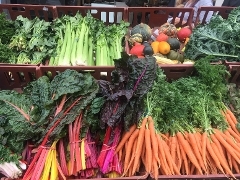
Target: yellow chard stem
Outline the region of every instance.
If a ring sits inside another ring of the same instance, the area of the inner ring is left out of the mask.
[[[86,168],[85,155],[85,139],[83,139],[81,143],[81,156],[82,166],[82,170],[85,170]]]

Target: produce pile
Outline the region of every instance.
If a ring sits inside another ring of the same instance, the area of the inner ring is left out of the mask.
[[[139,57],[137,58],[142,58],[146,56],[154,56],[158,64],[182,64],[193,63],[193,61],[185,58],[183,53],[185,46],[188,42],[192,32],[189,28],[186,27],[177,29],[174,24],[166,23],[162,25],[157,29],[153,33],[151,28],[146,24],[140,23],[142,24],[137,25],[131,29],[130,35],[128,39],[130,47],[130,54]]]
[[[235,7],[229,14],[227,19],[223,19],[220,15],[213,15],[209,23],[202,25],[201,24],[192,29],[192,32],[189,28],[185,27],[177,29],[174,24],[166,23],[162,25],[156,30],[153,33],[151,28],[144,24],[140,24],[133,28],[130,34],[129,43],[131,47],[130,54],[140,57],[147,55],[153,55],[157,60],[157,64],[172,64],[189,63],[200,59],[208,56],[212,56],[211,62],[221,61],[225,60],[230,61],[239,61],[240,57],[239,51],[240,45],[240,36],[239,38],[240,30],[239,26],[240,18],[240,7]],[[152,37],[154,41],[150,40]]]
[[[156,179],[160,175],[218,174],[222,173],[234,178],[234,173],[239,173],[239,167],[240,149],[238,145],[240,138],[239,125],[234,111],[228,107],[236,107],[229,89],[226,79],[227,72],[224,65],[210,65],[210,58],[204,58],[194,64],[196,71],[191,77],[181,78],[172,82],[168,82],[163,70],[158,68],[154,57],[137,58],[123,53],[122,58],[115,60],[115,69],[112,73],[112,81],[96,80],[88,73],[79,73],[73,70],[67,70],[57,75],[51,81],[47,76],[43,76],[37,80],[30,83],[23,89],[23,93],[7,90],[0,91],[0,115],[1,121],[0,128],[1,136],[0,147],[1,161],[0,170],[6,176],[12,178],[23,177],[23,180],[38,179],[97,178],[105,177],[109,178],[138,175],[145,171]]]
[[[95,65],[102,66],[106,65],[113,66],[113,59],[117,59],[121,58],[121,53],[123,50],[122,41],[124,38],[129,24],[123,21],[118,24],[115,24],[106,26],[103,21],[93,18],[89,12],[84,18],[78,13],[74,16],[66,15],[51,22],[46,22],[45,20],[41,20],[37,17],[32,20],[25,18],[20,15],[15,21],[10,21],[6,19],[6,16],[3,12],[0,16],[1,21],[0,25],[1,29],[0,59],[0,63],[24,64],[44,64],[64,66],[79,65],[87,65],[91,66]]]

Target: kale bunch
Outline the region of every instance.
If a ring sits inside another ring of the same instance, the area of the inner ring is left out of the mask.
[[[185,56],[187,59],[198,60],[203,57],[210,56],[215,57],[211,60],[214,61],[224,60],[233,61],[240,61],[240,24],[239,26],[240,18],[240,6],[231,11],[227,19],[223,19],[220,15],[214,15],[211,19],[209,23],[205,25],[199,25],[194,29],[189,41],[186,46],[185,51]]]

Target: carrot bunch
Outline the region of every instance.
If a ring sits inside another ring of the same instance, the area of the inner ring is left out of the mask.
[[[188,128],[188,131],[179,127],[179,131],[173,134],[168,133],[162,134],[155,131],[154,122],[151,115],[143,118],[138,127],[135,124],[131,126],[129,130],[124,133],[115,151],[123,165],[123,172],[122,176],[132,176],[139,172],[146,171],[153,177],[157,179],[159,175],[197,175],[218,174],[220,173],[228,175],[234,178],[234,173],[240,173],[240,134],[236,128],[237,120],[233,113],[228,108],[223,114],[225,120],[229,126],[227,129],[222,131],[216,128],[210,128],[205,131],[202,129]]]
[[[137,172],[141,172],[142,167],[148,173],[154,174],[154,177],[157,178],[159,173],[159,168],[161,164],[159,154],[160,150],[159,149],[159,144],[157,143],[159,138],[155,131],[154,122],[151,116],[145,116],[142,120],[139,126],[135,124],[131,126],[129,130],[124,133],[115,151],[119,158],[123,164],[123,172],[122,176],[134,176]]]

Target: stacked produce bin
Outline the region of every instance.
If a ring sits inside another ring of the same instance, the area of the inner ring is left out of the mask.
[[[105,111],[101,112],[107,114],[108,111],[112,112],[117,115],[122,113],[118,106],[120,104],[124,107],[125,99],[129,102],[134,103],[142,101],[142,97],[141,93],[147,95],[143,93],[150,92],[150,87],[154,86],[156,92],[161,93],[174,97],[178,97],[173,94],[167,94],[166,90],[172,90],[167,88],[175,88],[176,92],[179,93],[177,87],[169,86],[170,82],[174,82],[182,78],[187,78],[201,74],[204,70],[199,67],[195,67],[194,63],[186,64],[179,63],[177,64],[164,64],[158,63],[158,65],[154,66],[155,63],[150,64],[156,60],[151,59],[153,58],[148,56],[142,57],[134,57],[139,60],[140,60],[139,64],[134,64],[131,58],[126,55],[130,53],[132,46],[129,40],[133,27],[137,25],[141,22],[147,24],[151,27],[153,32],[168,21],[170,16],[172,17],[171,21],[176,19],[179,14],[181,14],[179,23],[176,24],[176,28],[180,28],[184,26],[188,26],[193,32],[194,30],[192,25],[193,9],[191,8],[153,8],[155,7],[147,8],[104,8],[100,7],[98,8],[94,7],[60,6],[43,6],[21,5],[0,5],[0,12],[7,12],[9,16],[7,17],[13,20],[17,19],[17,15],[21,15],[30,19],[37,17],[46,21],[53,21],[66,15],[75,16],[79,13],[84,17],[89,15],[88,12],[95,18],[104,21],[105,26],[109,26],[115,24],[120,24],[120,20],[130,23],[128,30],[124,38],[124,42],[120,42],[124,46],[123,48],[127,53],[123,52],[122,54],[124,58],[128,57],[130,62],[128,65],[125,60],[120,61],[121,63],[116,62],[111,65],[107,66],[106,65],[98,66],[93,65],[91,66],[63,65],[59,66],[50,62],[53,56],[51,56],[42,63],[35,65],[25,64],[10,64],[4,63],[0,64],[0,90],[15,90],[21,93],[25,93],[26,97],[30,99],[34,101],[36,100],[34,106],[39,106],[46,97],[42,94],[41,99],[31,99],[39,91],[33,87],[35,82],[37,82],[35,85],[38,86],[42,86],[47,92],[54,91],[52,98],[45,107],[41,109],[47,112],[43,112],[37,115],[43,116],[48,113],[47,111],[49,107],[54,109],[51,109],[51,113],[56,111],[55,115],[51,116],[51,121],[44,123],[46,124],[39,125],[40,129],[43,127],[47,129],[46,137],[50,139],[44,139],[40,145],[32,149],[25,148],[23,153],[23,157],[27,160],[30,165],[27,170],[27,174],[24,175],[24,179],[35,179],[31,175],[33,174],[42,179],[56,178],[54,173],[50,173],[51,174],[51,178],[44,173],[49,173],[46,169],[50,169],[49,167],[57,169],[59,172],[58,177],[64,179],[66,175],[68,180],[77,179],[73,172],[76,171],[71,164],[64,163],[65,154],[63,153],[59,153],[60,164],[54,164],[54,156],[57,160],[56,150],[63,152],[63,144],[69,143],[68,149],[64,151],[70,150],[71,152],[71,148],[77,144],[76,147],[79,146],[79,155],[83,148],[86,152],[91,153],[91,149],[86,149],[83,142],[87,143],[88,148],[96,142],[91,142],[92,139],[87,139],[90,132],[83,132],[84,137],[80,140],[79,138],[70,140],[71,137],[69,135],[69,141],[63,138],[64,136],[60,133],[58,134],[55,128],[60,124],[61,131],[66,124],[63,124],[69,121],[70,126],[67,126],[69,132],[74,132],[75,130],[70,131],[70,129],[79,128],[81,123],[83,123],[83,131],[84,131],[84,128],[88,127],[88,121],[85,120],[87,119],[91,124],[90,120],[96,120],[96,115],[100,111],[98,108],[99,104],[96,103],[101,103],[101,96],[99,99],[98,94],[103,93],[107,100],[109,107],[105,106],[104,105]],[[140,167],[139,163],[137,168],[140,173],[135,174],[135,173],[130,172],[129,167],[123,167],[129,170],[123,173],[125,175],[117,174],[105,173],[104,177],[99,175],[99,178],[96,176],[92,179],[121,179],[125,180],[150,179],[226,179],[234,177],[239,179],[240,174],[234,172],[235,174],[227,175],[220,173],[220,169],[215,171],[218,174],[207,174],[203,175],[198,168],[191,170],[197,174],[195,175],[192,174],[188,175],[175,175],[178,174],[176,169],[174,170],[176,174],[174,175],[158,175],[157,177],[148,169],[155,168],[151,167],[146,168],[145,161]],[[239,77],[240,75],[240,66],[238,63],[225,61],[220,61],[220,63],[214,63],[210,66],[216,66],[219,64],[224,65],[228,71],[229,75],[226,78],[229,83],[239,85],[240,81]],[[119,125],[115,122],[118,126],[113,126],[112,129],[116,135],[112,141],[108,138],[110,145],[109,145],[104,141],[100,154],[106,151],[109,152],[117,149],[117,144],[113,144],[116,142],[120,143],[121,139],[116,140],[117,134],[121,135],[118,128],[125,125],[124,123]],[[228,16],[228,11],[234,8],[207,7],[203,7],[199,9],[198,15],[202,12],[206,13],[205,17],[202,22],[202,24],[206,24],[205,19],[209,11],[218,12],[226,20]],[[147,101],[148,108],[147,116],[150,117],[152,116],[151,112],[157,112],[158,108],[152,107],[151,103],[154,104],[154,98],[157,97],[150,93],[149,97],[143,101]],[[79,167],[76,164],[76,168],[82,168],[84,172],[78,175],[79,179],[88,179],[86,167]],[[125,162],[125,166],[131,166],[129,164],[133,163],[134,159],[137,155],[133,153],[129,158],[129,162]],[[61,92],[56,89],[55,88],[55,92],[53,87],[58,87],[63,81],[68,82],[63,86],[66,86],[66,91],[63,91],[64,87],[59,87],[61,90]],[[109,116],[108,120],[106,115],[105,120],[106,124],[110,126],[111,122],[110,120],[114,121],[115,117]],[[159,84],[159,86],[153,81],[154,71],[159,75],[157,79]],[[132,85],[134,90],[130,92],[126,89],[122,89],[126,84],[131,87]],[[125,106],[126,112],[131,111],[136,104],[131,104],[126,108]],[[182,25],[184,13],[189,14],[188,20]],[[67,108],[59,114],[57,114],[58,108],[61,108],[61,106]],[[72,169],[72,176],[67,176],[66,169]],[[160,138],[167,142],[168,140],[165,134],[161,134]],[[85,157],[90,159],[90,155],[88,154],[81,153],[81,158]],[[160,83],[166,84],[166,89],[160,90],[156,90],[158,87],[164,88]],[[71,153],[65,155],[71,160],[75,158],[74,157]],[[72,112],[77,112],[80,114],[72,117],[72,121],[70,117]],[[148,122],[146,126],[149,131],[150,128],[151,120],[147,119]],[[34,160],[30,157],[31,151],[35,152]],[[62,135],[61,138],[56,141],[52,140],[58,136],[58,135]],[[50,124],[54,122],[53,128],[49,128],[46,123]],[[57,107],[53,108],[51,103],[55,102],[56,100]],[[99,89],[94,86],[98,84],[103,92],[99,92]],[[224,73],[222,68],[219,68],[221,77]],[[107,139],[107,132],[111,128],[107,128],[105,136],[103,139]],[[149,80],[144,78],[145,72],[149,76]],[[23,111],[24,116],[31,124],[36,122],[30,122],[29,117],[25,116]],[[162,174],[166,173],[164,168],[160,170]],[[44,165],[41,159],[45,159],[47,163]],[[36,167],[42,168],[40,173],[36,171],[38,171]],[[193,89],[187,89],[191,95],[191,91],[196,91]],[[76,107],[80,109],[80,112],[79,112],[72,107]],[[54,86],[49,85],[50,81],[53,81]],[[143,124],[139,122],[139,131]],[[156,163],[157,169],[162,167],[157,163]],[[31,142],[29,142],[28,147],[32,148]],[[110,107],[111,103],[114,103],[114,108]],[[22,119],[20,119],[18,124],[22,124]],[[190,160],[189,165],[195,164]],[[201,64],[207,68],[210,68],[205,64]],[[4,119],[4,117],[0,115],[0,120]],[[91,166],[85,164],[81,162],[83,166]],[[94,174],[94,170],[91,170],[90,174]],[[68,100],[71,101],[72,105],[68,104]],[[155,143],[159,142],[156,134],[156,142]],[[137,114],[131,118],[135,118],[139,115]],[[113,159],[114,163],[115,163],[119,160]],[[229,110],[228,108],[224,107],[223,110]],[[156,68],[162,70],[162,72],[156,70]],[[29,128],[29,132],[33,132],[31,128]],[[41,150],[41,154],[38,154],[38,150]],[[80,157],[76,156],[77,162]],[[7,103],[11,105],[12,104],[5,101],[3,103]],[[157,161],[157,157],[151,157],[156,160]],[[137,91],[140,94],[133,94]],[[56,98],[58,98],[62,101],[57,101]],[[173,122],[173,129],[176,128]],[[93,110],[96,110],[96,114],[94,114]],[[64,118],[64,122],[59,121]],[[123,136],[129,132],[127,130]],[[128,138],[129,138],[128,142],[130,142],[130,134]],[[145,141],[142,146],[146,146]],[[47,153],[52,154],[47,157]],[[138,158],[143,158],[140,154]],[[112,161],[108,166],[112,166]],[[103,166],[101,170],[105,172]],[[204,166],[200,168],[204,171]],[[180,80],[179,87],[182,85]],[[180,101],[177,105],[180,107]],[[116,153],[111,155],[115,157]],[[24,91],[25,86],[28,88]],[[27,107],[22,107],[18,106],[23,109]],[[87,114],[82,113],[84,110]],[[182,171],[186,170],[181,168],[181,172]],[[83,78],[86,82],[82,82]],[[143,82],[147,84],[141,84],[143,80]],[[31,86],[27,86],[32,82]],[[161,110],[159,106],[159,114]],[[145,119],[141,117],[143,122]],[[176,120],[176,124],[180,122]],[[129,126],[131,132],[132,127]],[[177,137],[177,133],[173,135]],[[76,98],[73,102],[73,97]],[[142,107],[137,107],[141,110]],[[124,71],[128,69],[127,73]],[[216,75],[218,73],[212,72]],[[158,131],[155,133],[159,135]],[[152,127],[157,129],[157,124],[156,127]],[[152,148],[153,145],[149,144]],[[136,76],[137,73],[140,76]],[[125,80],[129,78],[129,81]],[[115,82],[112,85],[111,82]],[[41,83],[47,83],[44,85]],[[82,103],[84,105],[78,105]],[[51,144],[51,147],[47,147]],[[107,156],[105,153],[105,159]],[[52,159],[48,161],[46,159]],[[197,26],[199,23],[194,25]],[[8,95],[7,93],[5,94],[2,95]],[[70,49],[74,47],[71,46]],[[19,110],[17,106],[16,109]],[[57,142],[59,144],[56,146]],[[146,152],[144,152],[146,157]],[[42,153],[45,152],[45,155]],[[118,168],[114,167],[110,167],[113,168]],[[80,88],[80,86],[84,86]],[[35,118],[33,115],[33,119]],[[41,176],[41,172],[43,173]],[[209,129],[205,130],[208,131]],[[32,168],[35,167],[36,169]],[[1,96],[0,99],[1,102]]]

